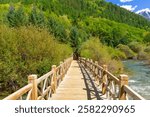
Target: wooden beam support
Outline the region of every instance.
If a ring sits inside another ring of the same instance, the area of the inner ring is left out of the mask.
[[[120,83],[119,84],[120,91],[119,94],[119,100],[126,100],[126,93],[124,89],[124,85],[128,85],[128,76],[123,74],[119,76]]]
[[[28,83],[32,83],[32,90],[30,99],[33,100],[37,100],[38,96],[37,87],[37,75],[29,75],[28,78]]]

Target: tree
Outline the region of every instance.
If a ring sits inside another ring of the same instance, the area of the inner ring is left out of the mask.
[[[12,6],[10,6],[9,11],[7,14],[7,19],[10,26],[14,27],[18,27],[26,24],[26,16],[24,12],[23,8],[21,5],[16,11],[15,8]]]
[[[44,16],[42,12],[37,12],[37,10],[34,6],[30,14],[29,15],[29,22],[33,24],[33,25],[37,25],[42,27],[42,25],[43,27],[45,23],[45,19]]]
[[[61,42],[67,43],[68,41],[68,37],[67,33],[66,29],[67,31],[67,26],[63,25],[65,24],[61,22],[60,21],[58,17],[54,15],[55,16],[49,16],[48,21],[48,28],[51,33],[53,33],[56,38],[57,36],[57,39]]]
[[[79,53],[79,49],[80,45],[79,36],[78,29],[76,27],[72,27],[70,33],[70,44],[73,49],[74,55],[74,59],[78,59]]]
[[[15,8],[12,6],[10,6],[9,11],[7,14],[7,19],[10,26],[14,27],[15,25]]]

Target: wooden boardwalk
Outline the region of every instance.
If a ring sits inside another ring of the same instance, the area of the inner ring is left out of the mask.
[[[117,77],[110,73],[107,68],[107,65],[100,66],[97,61],[94,62],[91,60],[83,58],[80,57],[78,61],[72,60],[72,57],[67,59],[63,62],[62,63],[61,61],[59,66],[53,65],[51,71],[38,78],[36,74],[29,75],[28,78],[28,84],[3,99],[4,100],[15,100],[19,99],[32,100],[113,100],[125,100],[130,99],[139,100],[143,100],[145,99],[128,86],[128,76],[123,74],[121,74]]]
[[[94,94],[97,94],[92,92],[96,92],[95,91],[94,87],[97,87],[92,85],[97,85],[93,83],[92,80],[89,79],[89,77],[91,78],[91,76],[87,76],[84,75],[87,74],[84,68],[80,65],[79,64],[77,61],[73,61],[71,64],[71,65],[64,79],[60,84],[56,91],[56,94],[53,94],[51,99],[54,100],[88,100],[95,99],[95,96],[91,96]]]

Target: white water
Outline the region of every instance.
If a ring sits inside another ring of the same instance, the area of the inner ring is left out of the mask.
[[[123,61],[125,68],[132,72],[134,74],[130,75],[129,76],[129,86],[133,89],[138,93],[144,97],[144,98],[149,99],[150,99],[150,65],[146,65],[144,61],[126,60],[128,61]]]

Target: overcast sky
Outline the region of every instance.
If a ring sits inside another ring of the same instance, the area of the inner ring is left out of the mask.
[[[138,12],[137,11],[145,9],[150,10],[150,0],[107,0],[105,1],[111,2],[118,5],[119,6],[120,6],[134,12]]]

